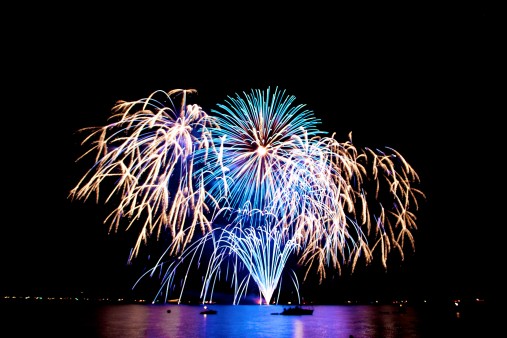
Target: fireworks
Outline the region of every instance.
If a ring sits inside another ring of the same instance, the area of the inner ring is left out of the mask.
[[[367,265],[378,250],[385,267],[389,252],[395,249],[402,255],[407,241],[413,249],[418,199],[425,195],[413,185],[419,182],[419,176],[398,152],[390,148],[381,150],[357,149],[350,138],[344,143],[316,128],[320,122],[304,105],[294,105],[295,97],[269,88],[230,97],[209,115],[199,105],[186,105],[187,96],[194,90],[157,91],[145,99],[132,102],[119,101],[113,109],[114,122],[104,127],[94,128],[84,142],[93,141],[91,149],[84,154],[96,153],[95,164],[71,192],[70,197],[87,200],[94,192],[98,202],[100,188],[113,179],[113,187],[104,202],[119,199],[117,206],[106,220],[115,231],[120,227],[122,219],[127,218],[127,230],[140,225],[138,239],[132,251],[131,259],[138,253],[143,242],[164,232],[171,236],[166,251],[152,269],[140,278],[164,269],[162,287],[156,297],[164,293],[167,298],[179,270],[195,265],[204,266],[202,298],[212,297],[214,281],[222,271],[230,269],[236,304],[246,292],[251,277],[268,305],[281,284],[281,277],[290,256],[294,256],[305,269],[303,281],[314,268],[322,280],[329,269],[340,271],[344,264],[350,264],[352,271],[361,257]],[[178,108],[173,102],[175,95],[182,95],[181,104]],[[297,291],[298,275],[294,271],[291,278]],[[208,256],[203,248],[209,245],[213,248]]]
[[[216,123],[198,105],[186,105],[186,95],[194,90],[174,90],[167,93],[157,91],[145,99],[132,102],[119,101],[113,109],[112,123],[101,128],[93,128],[91,133],[84,142],[93,140],[93,146],[85,155],[91,152],[96,152],[96,163],[71,192],[73,198],[88,199],[94,192],[98,202],[101,185],[106,181],[114,180],[115,186],[105,200],[106,203],[119,194],[119,204],[108,217],[111,227],[117,230],[122,219],[129,219],[128,228],[141,224],[138,240],[133,251],[133,256],[137,255],[142,242],[146,242],[149,236],[168,230],[176,244],[175,250],[179,251],[187,245],[197,225],[204,231],[210,231],[211,224],[205,213],[218,207],[211,195],[207,200],[202,185],[202,178],[194,173],[194,159],[196,151],[202,154],[204,161],[207,150],[213,145],[208,128]],[[172,96],[182,94],[181,108],[173,105]],[[210,201],[215,204],[210,207],[205,201]]]

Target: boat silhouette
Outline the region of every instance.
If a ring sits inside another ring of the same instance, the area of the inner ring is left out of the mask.
[[[202,314],[217,314],[217,310],[215,310],[207,308],[207,306],[204,306],[204,310],[199,313]]]
[[[295,305],[297,306],[286,308],[285,307],[281,313],[271,313],[274,315],[312,315],[314,310],[309,308],[304,308],[298,305]]]

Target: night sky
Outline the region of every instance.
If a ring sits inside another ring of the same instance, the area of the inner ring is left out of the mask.
[[[418,213],[418,230],[414,232],[416,249],[403,263],[388,267],[387,273],[373,266],[321,288],[337,288],[349,296],[480,297],[494,298],[500,266],[501,231],[504,224],[502,207],[498,207],[501,190],[500,111],[495,104],[499,91],[493,83],[496,77],[496,45],[492,36],[497,22],[488,7],[472,6],[465,8],[353,8],[308,10],[302,7],[286,12],[259,11],[255,19],[241,15],[195,14],[191,9],[102,12],[87,8],[53,20],[35,21],[29,35],[12,40],[8,75],[4,96],[4,187],[0,295],[64,295],[82,292],[106,296],[127,293],[142,269],[141,264],[126,265],[133,233],[108,234],[108,225],[102,223],[109,209],[92,201],[70,201],[67,196],[87,169],[74,162],[83,152],[79,128],[105,124],[115,101],[141,99],[156,90],[198,89],[191,100],[208,112],[231,95],[270,87],[284,89],[323,121],[319,129],[336,133],[336,139],[346,141],[350,131],[356,147],[392,147],[401,153],[419,174],[425,198]]]

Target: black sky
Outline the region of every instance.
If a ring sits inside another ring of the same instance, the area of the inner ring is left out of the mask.
[[[108,235],[104,208],[91,202],[71,202],[66,196],[84,172],[74,161],[83,151],[77,129],[106,123],[116,99],[131,100],[142,98],[159,89],[196,88],[195,102],[208,112],[231,95],[253,89],[282,88],[314,112],[322,121],[321,130],[336,132],[337,138],[345,141],[350,131],[356,146],[389,146],[403,154],[421,176],[421,188],[428,196],[421,206],[416,236],[416,252],[401,266],[390,269],[394,277],[375,272],[360,274],[357,285],[378,292],[395,290],[420,295],[491,297],[497,280],[502,212],[496,201],[502,176],[496,172],[499,165],[500,109],[495,104],[499,90],[495,87],[497,50],[493,36],[497,23],[493,11],[485,6],[469,6],[465,8],[365,8],[319,9],[295,8],[293,12],[259,10],[258,14],[217,15],[190,10],[138,12],[132,9],[113,13],[99,12],[93,9],[71,11],[58,19],[35,21],[28,35],[13,37],[6,69],[10,74],[4,94],[4,215],[1,252],[2,275],[0,293],[113,293],[128,289],[135,278],[136,268],[126,266],[130,243],[127,234]]]

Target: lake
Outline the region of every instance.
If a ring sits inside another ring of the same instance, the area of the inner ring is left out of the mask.
[[[493,328],[492,310],[485,306],[474,306],[459,312],[448,307],[427,306],[405,306],[401,312],[398,305],[322,305],[308,306],[314,309],[313,315],[289,316],[272,314],[281,312],[286,305],[224,305],[212,304],[207,307],[218,311],[214,315],[202,315],[203,305],[153,304],[104,304],[34,303],[15,303],[1,304],[4,337],[99,337],[110,338],[167,337],[278,337],[343,337],[347,338],[380,337],[433,337],[488,336],[496,332]]]

